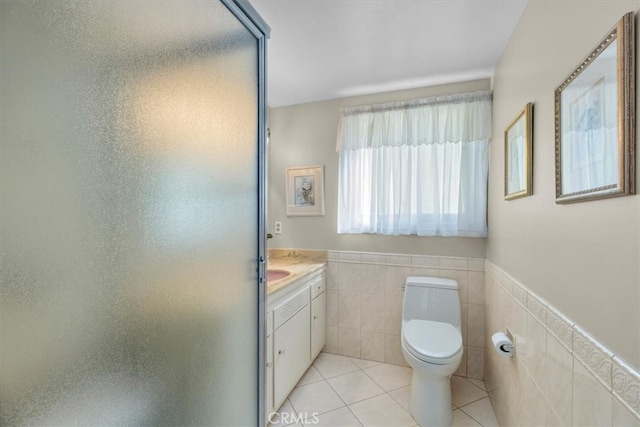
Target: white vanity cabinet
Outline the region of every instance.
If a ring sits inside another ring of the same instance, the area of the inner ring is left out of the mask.
[[[274,317],[276,328],[273,341],[274,375],[274,403],[283,402],[289,393],[304,374],[310,363],[310,320],[309,289],[305,287],[287,302],[274,310]],[[278,328],[278,320],[279,316],[282,321]]]
[[[311,360],[315,359],[325,345],[326,339],[326,303],[325,282],[324,277],[312,284],[311,290],[312,294],[311,309],[311,340],[310,344],[311,348]]]
[[[325,344],[326,328],[325,275],[323,268],[300,278],[283,289],[268,296],[267,311],[267,354],[266,358],[267,418],[270,413],[277,410],[304,374]]]

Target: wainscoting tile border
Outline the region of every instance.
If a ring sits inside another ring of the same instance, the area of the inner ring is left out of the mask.
[[[549,304],[511,276],[489,261],[485,259],[485,272],[492,277],[496,284],[501,287],[518,302],[522,302],[522,292],[526,292],[526,310],[544,325],[549,333],[555,337],[587,370],[602,385],[640,421],[640,372],[614,353],[556,308]]]
[[[598,380],[610,391],[612,390],[611,374],[613,353],[604,347],[579,326],[574,324],[573,331],[573,353]]]
[[[612,380],[612,386],[614,395],[618,397],[629,409],[637,414],[640,414],[640,374],[624,361],[616,356],[613,357]]]
[[[395,364],[406,365],[400,346],[400,321],[401,307],[393,302],[403,295],[401,285],[406,277],[411,275],[445,277],[458,280],[463,321],[462,328],[464,349],[463,360],[455,375],[478,379],[484,378],[484,321],[485,317],[484,278],[485,259],[459,257],[370,252],[327,250],[327,291],[333,302],[327,301],[327,337],[326,352],[358,357]],[[378,282],[374,288],[369,288],[357,283],[351,283],[352,279],[364,274],[365,266],[383,266],[383,287]],[[363,305],[365,300],[383,301],[383,308],[378,308],[383,314],[383,323],[371,316],[371,308]],[[474,320],[483,324],[474,324],[471,330],[472,336],[468,339],[467,310],[472,312]],[[343,270],[348,275],[343,277]]]
[[[547,317],[547,328],[551,334],[555,336],[562,345],[571,353],[573,353],[573,328],[575,324],[552,306],[548,306]]]

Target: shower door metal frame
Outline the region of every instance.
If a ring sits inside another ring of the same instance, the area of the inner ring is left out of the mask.
[[[267,46],[266,41],[270,34],[270,28],[247,0],[220,0],[256,38],[258,50],[258,99],[258,202],[259,213],[257,227],[258,231],[258,246],[257,261],[258,279],[257,283],[258,289],[257,309],[258,313],[258,412],[257,425],[261,427],[266,425],[266,332],[265,327],[266,305],[266,271],[267,198],[267,173],[266,136],[267,120],[266,60]]]

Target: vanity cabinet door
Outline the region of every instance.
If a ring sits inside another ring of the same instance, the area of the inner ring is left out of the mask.
[[[310,305],[308,304],[294,316],[288,320],[274,332],[274,371],[273,375],[274,387],[273,404],[276,409],[280,406],[308,368],[311,359],[310,354]]]
[[[273,406],[274,401],[273,400],[273,333],[269,333],[266,339],[266,370],[265,368],[266,378],[265,384],[266,392],[266,403],[265,405],[267,414],[266,415],[267,419],[269,419],[269,414],[275,410]]]
[[[311,359],[313,360],[320,352],[325,345],[326,335],[326,292],[323,292],[313,300],[311,304]]]

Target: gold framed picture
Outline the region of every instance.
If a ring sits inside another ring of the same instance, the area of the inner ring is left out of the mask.
[[[568,203],[635,194],[635,57],[634,14],[630,12],[624,15],[616,25],[563,82],[555,91],[555,146],[556,168],[556,203]]]
[[[505,199],[510,200],[531,195],[533,187],[533,132],[532,128],[533,110],[533,103],[527,103],[505,130],[504,135],[505,177]]]

